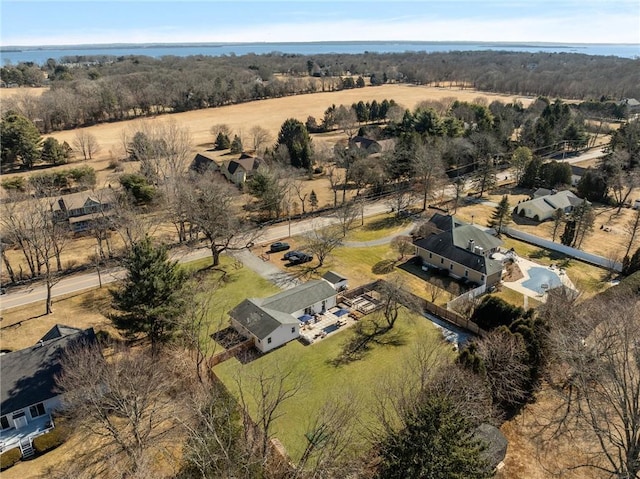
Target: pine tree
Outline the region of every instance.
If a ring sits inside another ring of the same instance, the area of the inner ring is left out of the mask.
[[[312,212],[318,205],[318,199],[316,194],[314,190],[312,190],[309,197],[309,201],[312,209]]]
[[[511,222],[511,209],[509,203],[508,198],[505,194],[496,208],[488,224],[489,227],[494,229],[499,236],[503,232],[505,227]]]
[[[229,137],[225,134],[221,132],[217,134],[217,137],[214,146],[216,150],[220,150],[229,149],[230,147],[230,142]]]
[[[230,152],[234,154],[238,154],[242,152],[243,148],[242,142],[239,136],[235,135],[233,140],[230,146]]]
[[[159,343],[166,342],[177,327],[177,320],[185,310],[186,300],[183,292],[186,276],[176,261],[169,261],[166,247],[154,247],[148,237],[134,245],[124,261],[128,274],[120,289],[112,290],[113,307],[122,313],[113,316],[114,325],[130,337],[142,332],[150,339],[154,352]]]
[[[413,478],[452,479],[456,478],[477,479],[489,478],[493,475],[488,462],[482,455],[484,445],[473,437],[473,427],[470,421],[465,418],[449,399],[443,396],[431,395],[423,399],[421,404],[404,418],[404,428],[385,439],[380,448],[381,462],[378,477],[388,479]]]

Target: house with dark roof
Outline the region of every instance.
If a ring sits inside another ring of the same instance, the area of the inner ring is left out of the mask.
[[[421,257],[424,265],[429,268],[445,271],[454,278],[462,278],[479,285],[492,286],[500,281],[502,276],[502,262],[491,258],[491,254],[497,251],[502,241],[475,226],[464,222],[450,215],[444,215],[436,213],[429,221],[425,230],[429,232],[426,236],[413,239],[417,255]]]
[[[515,213],[522,217],[526,217],[535,221],[541,222],[552,218],[555,211],[560,209],[565,213],[569,213],[576,207],[587,201],[580,198],[568,190],[561,191],[551,190],[545,190],[549,193],[543,194],[538,190],[533,199],[519,203],[514,209]]]
[[[34,346],[0,355],[0,452],[19,447],[24,458],[33,454],[32,442],[34,438],[44,434],[55,427],[50,413],[61,407],[61,395],[57,388],[55,378],[61,371],[61,360],[65,350],[71,346],[95,343],[96,338],[92,328],[84,330],[61,325],[56,325],[39,340]]]
[[[196,154],[189,168],[192,171],[199,173],[203,173],[207,171],[220,171],[220,164],[216,160],[214,155],[207,151],[203,151]]]
[[[85,191],[61,196],[55,202],[52,209],[54,220],[60,222],[68,222],[71,230],[75,233],[83,232],[92,228],[95,223],[99,221],[107,221],[115,201],[115,194],[112,189],[101,189],[103,190]]]
[[[242,155],[236,160],[225,161],[221,167],[221,171],[228,180],[239,186],[243,185],[247,180],[251,178],[261,165],[263,161],[259,158],[242,152]]]
[[[245,300],[229,312],[232,326],[241,334],[248,338],[252,338],[257,349],[264,353],[283,345],[299,337],[301,318],[306,318],[310,315],[323,313],[336,305],[337,292],[329,282],[322,279],[307,282],[267,298],[250,298]]]

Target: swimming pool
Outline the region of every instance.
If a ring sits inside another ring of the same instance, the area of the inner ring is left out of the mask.
[[[546,268],[538,267],[534,267],[527,270],[530,277],[530,279],[522,282],[522,286],[535,292],[541,294],[547,290],[562,286],[562,282],[559,276],[555,273]],[[543,288],[542,285],[546,285],[546,288]]]

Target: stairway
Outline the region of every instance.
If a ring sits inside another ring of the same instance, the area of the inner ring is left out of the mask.
[[[25,438],[20,441],[20,448],[22,455],[23,458],[27,458],[33,456],[35,453],[32,443],[31,439],[29,438]]]

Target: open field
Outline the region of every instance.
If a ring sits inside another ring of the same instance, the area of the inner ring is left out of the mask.
[[[424,318],[403,312],[392,331],[399,343],[395,345],[375,345],[363,359],[340,366],[334,366],[329,362],[337,357],[344,342],[354,333],[350,330],[345,330],[310,346],[304,346],[296,340],[244,365],[234,358],[216,367],[215,374],[236,394],[238,390],[237,379],[241,378],[245,388],[251,389],[251,379],[264,371],[272,374],[277,371],[291,371],[292,375],[302,381],[303,387],[300,393],[282,405],[282,415],[275,421],[274,434],[283,444],[294,461],[300,458],[306,445],[305,433],[309,431],[314,419],[323,406],[347,407],[355,421],[356,432],[350,445],[355,451],[366,447],[367,426],[375,422],[375,409],[377,396],[401,376],[406,379],[409,372],[407,365],[417,348],[421,346],[434,353],[434,360],[448,361],[453,359],[453,350],[441,339],[438,329]]]

